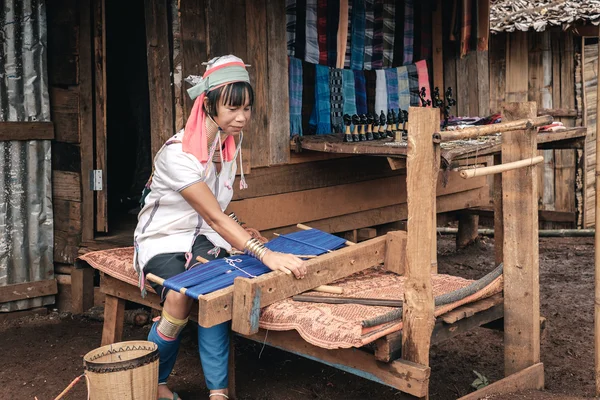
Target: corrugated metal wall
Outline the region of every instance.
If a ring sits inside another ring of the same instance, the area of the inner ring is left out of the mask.
[[[0,287],[11,284],[53,278],[53,225],[51,181],[51,150],[50,141],[0,141]],[[50,121],[50,109],[47,78],[46,13],[45,0],[3,0],[0,10],[0,121]],[[0,305],[0,311],[10,311],[24,309],[54,303],[54,295]]]

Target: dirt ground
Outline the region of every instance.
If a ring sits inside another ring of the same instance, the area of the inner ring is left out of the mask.
[[[542,342],[542,360],[545,364],[546,391],[506,396],[497,399],[576,399],[594,396],[593,370],[593,238],[553,238],[540,240],[541,313],[547,318],[547,327]],[[0,399],[53,399],[76,377],[82,373],[82,358],[85,353],[99,346],[102,322],[64,314],[52,313],[45,317],[12,321],[0,325],[0,353],[3,357],[0,372]],[[313,399],[347,399],[402,398],[394,390],[300,357],[238,338],[236,351],[237,367],[236,374],[239,399],[285,399],[290,400]],[[480,328],[431,348],[431,399],[454,399],[472,391],[471,384],[476,378],[475,370],[492,382],[501,378],[503,369],[502,333]],[[476,279],[493,268],[493,239],[484,239],[465,250],[455,252],[452,237],[440,238],[440,272]],[[181,351],[170,383],[185,400],[207,398],[199,364],[194,328],[185,330]],[[124,340],[145,339],[149,327],[126,326]],[[86,399],[85,383],[79,383],[65,399]]]

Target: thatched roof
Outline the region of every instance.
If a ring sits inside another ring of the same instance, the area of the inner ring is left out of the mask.
[[[492,32],[500,32],[504,31],[511,32],[516,30],[527,31],[531,29],[538,31],[544,31],[547,27],[560,26],[564,29],[576,23],[598,25],[600,21],[600,0],[491,0],[490,21],[490,28]]]

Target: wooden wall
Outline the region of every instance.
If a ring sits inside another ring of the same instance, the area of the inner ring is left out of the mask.
[[[585,150],[585,214],[585,227],[593,227],[595,224],[595,179],[596,157],[596,137],[597,115],[597,93],[598,77],[597,73],[598,63],[598,49],[597,38],[593,39],[586,39],[586,43],[582,54],[583,72],[584,102],[585,106],[584,118],[587,128],[587,132]]]

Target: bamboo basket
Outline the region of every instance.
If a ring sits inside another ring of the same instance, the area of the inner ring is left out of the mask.
[[[90,395],[90,400],[145,400],[157,398],[158,369],[159,357],[157,345],[147,341],[126,341],[104,346],[91,351],[84,356],[84,368],[88,383],[88,388]]]

